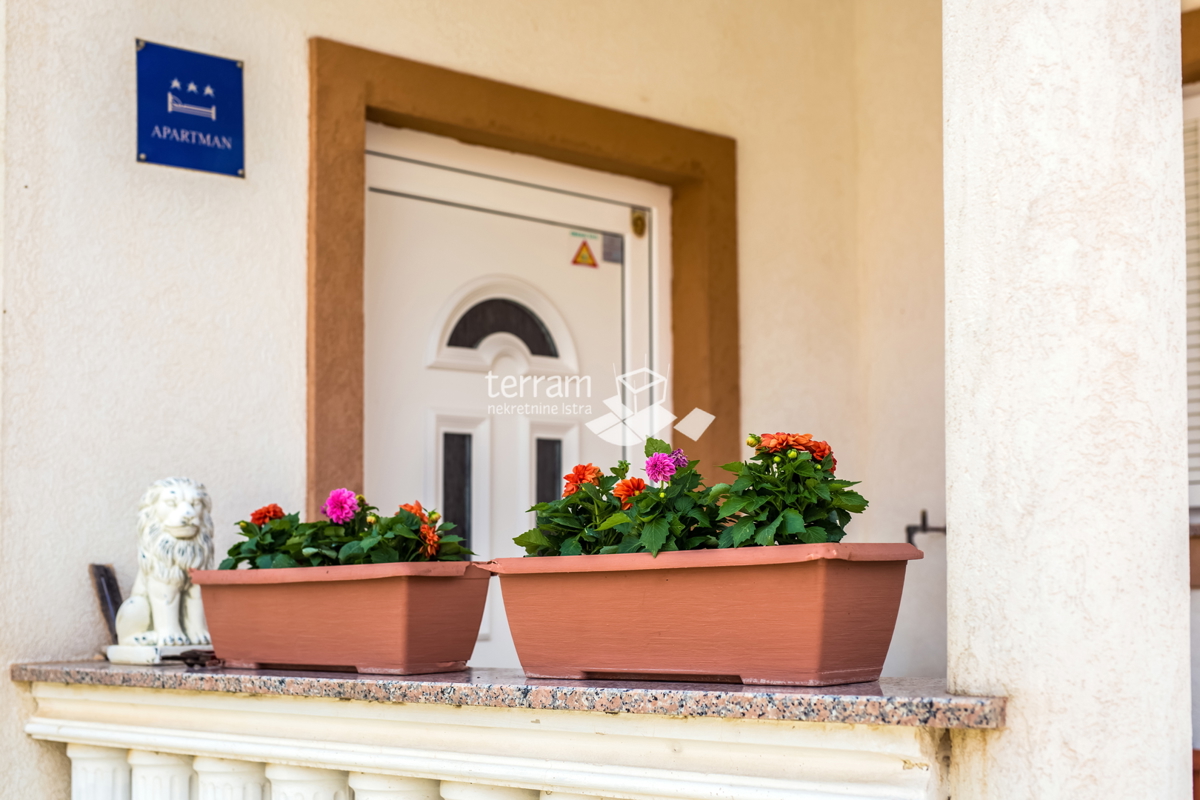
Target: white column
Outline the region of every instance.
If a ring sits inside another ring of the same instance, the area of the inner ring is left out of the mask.
[[[446,781],[442,781],[440,785],[441,796],[446,800],[538,800],[540,794],[537,790],[509,787]]]
[[[949,679],[953,692],[1009,695],[1008,728],[998,732],[954,732],[951,780],[953,798],[1190,798],[1184,238],[1180,79],[1180,13],[1178,0],[1132,2],[943,0],[947,358],[946,362]]]
[[[190,800],[193,774],[190,756],[185,756],[137,750],[129,750],[128,755],[128,763],[131,768],[131,792],[132,800]]]
[[[271,791],[271,800],[350,800],[350,791],[347,784],[347,773],[340,771],[273,764],[268,764],[265,770],[266,778],[270,781]]]
[[[71,800],[130,800],[130,769],[127,760],[128,750],[68,743],[67,755],[71,761]]]
[[[260,763],[205,757],[196,757],[193,761],[193,768],[197,776],[198,790],[198,800],[268,800],[270,790],[264,773],[265,765]]]
[[[439,800],[439,782],[435,780],[416,778],[351,772],[347,783],[354,791],[354,800]]]

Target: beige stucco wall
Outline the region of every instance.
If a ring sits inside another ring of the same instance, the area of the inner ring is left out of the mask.
[[[1186,281],[1178,10],[1170,0],[1139,4],[1049,4],[1036,0],[1014,0],[1001,4],[947,2],[945,15],[947,504],[949,520],[949,678],[952,691],[1008,695],[1007,728],[993,735],[955,731],[951,786],[954,798],[1128,797],[1183,798],[1190,794],[1188,633]],[[1124,514],[1136,508],[1132,529]]]
[[[941,82],[941,1],[911,0],[901,3],[863,1],[856,6],[855,41],[856,187],[855,250],[859,287],[861,420],[858,424],[863,462],[854,466],[872,506],[856,526],[856,535],[875,541],[904,541],[905,526],[918,523],[921,509],[928,509],[930,526],[944,525],[945,480],[944,457],[942,147]],[[919,533],[915,541],[925,552],[925,560],[910,562],[896,638],[884,670],[887,675],[944,675],[946,659],[945,536]]]
[[[115,563],[127,588],[133,564],[133,513],[139,492],[156,477],[182,473],[205,481],[214,497],[219,547],[231,543],[231,522],[265,501],[300,508],[303,488],[307,106],[307,38],[319,35],[738,138],[744,428],[809,430],[834,442],[845,475],[863,478],[874,508],[857,527],[860,539],[897,540],[923,506],[941,522],[940,82],[937,2],[717,1],[629,0],[569,4],[545,0],[411,0],[397,3],[240,0],[109,2],[8,0],[6,18],[3,226],[0,482],[0,660],[88,657],[104,641],[85,567],[91,561]],[[248,179],[239,180],[135,163],[134,41],[138,37],[245,60]],[[25,692],[0,679],[0,796],[17,798],[65,796],[65,758],[57,747],[29,742],[19,728]],[[934,611],[906,605],[893,671],[937,671],[943,656],[913,657],[914,642],[939,644],[937,565],[920,584]]]

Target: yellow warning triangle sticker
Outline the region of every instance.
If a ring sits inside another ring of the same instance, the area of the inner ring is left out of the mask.
[[[591,267],[598,267],[598,264],[590,247],[587,241],[582,242],[571,263],[574,265],[579,265]]]

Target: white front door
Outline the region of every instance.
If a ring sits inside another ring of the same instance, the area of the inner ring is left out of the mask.
[[[586,425],[610,413],[617,395],[628,408],[663,401],[664,384],[633,396],[637,381],[616,382],[616,377],[643,368],[664,372],[669,351],[669,189],[654,184],[462,143],[442,137],[368,124],[366,163],[365,348],[365,495],[384,511],[417,498],[457,524],[479,560],[524,554],[511,540],[534,523],[528,506],[560,495],[563,474],[578,462],[607,467],[629,454],[634,441],[596,434]],[[518,666],[496,580],[471,666]]]

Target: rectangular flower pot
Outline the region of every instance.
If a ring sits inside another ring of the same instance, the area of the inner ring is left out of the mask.
[[[481,566],[500,575],[505,608],[518,654],[527,676],[566,679],[626,678],[725,681],[758,684],[817,686],[872,681],[879,678],[894,630],[907,561],[924,555],[910,544],[833,544],[827,543],[714,550],[585,556],[505,558]]]
[[[192,580],[202,587],[203,604],[216,656],[232,666],[257,668],[275,666],[352,669],[365,673],[422,674],[463,670],[473,651],[486,600],[489,573],[470,562],[417,562],[403,563],[274,569],[191,571]]]

